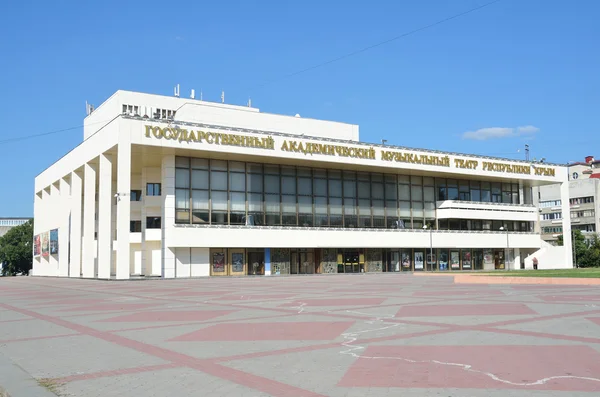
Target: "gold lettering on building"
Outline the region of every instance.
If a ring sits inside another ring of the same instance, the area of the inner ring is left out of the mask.
[[[306,155],[327,155],[332,156],[356,158],[371,159],[375,159],[375,150],[372,148],[359,148],[347,146],[333,145],[318,143],[305,142],[288,140],[284,140],[281,146],[281,151],[290,152],[302,153]]]
[[[195,131],[186,129],[154,126],[145,125],[145,136],[149,138],[153,137],[159,139],[173,140],[181,142],[192,142],[222,145],[250,147],[271,150],[275,149],[275,143],[273,137],[257,137],[235,134],[207,132],[199,130]]]
[[[385,161],[391,161],[407,163],[413,164],[432,165],[437,166],[450,167],[450,160],[448,156],[425,155],[425,154],[420,155],[404,152],[395,152],[391,151],[381,150],[381,159]]]
[[[506,173],[525,174],[531,174],[531,165],[521,165],[483,161],[483,171]]]
[[[535,175],[551,176],[554,177],[555,175],[555,170],[554,168],[546,167],[535,167]]]
[[[471,169],[477,169],[479,162],[475,160],[465,160],[456,158],[455,160],[454,158],[455,166],[456,168]]]

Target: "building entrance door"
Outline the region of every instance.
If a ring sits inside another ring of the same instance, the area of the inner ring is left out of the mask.
[[[343,264],[342,268],[344,273],[360,273],[360,266],[359,262],[360,256],[359,251],[345,251],[343,254]]]
[[[390,250],[387,254],[387,269],[385,269],[389,272],[396,272],[400,271],[400,251],[398,250]]]
[[[291,265],[290,274],[314,274],[315,270],[314,252],[311,250],[305,251],[300,250],[296,251],[292,251],[291,256],[290,267]]]
[[[265,273],[264,252],[248,252],[248,275],[264,275]]]

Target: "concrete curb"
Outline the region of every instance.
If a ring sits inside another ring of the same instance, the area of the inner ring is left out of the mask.
[[[57,397],[56,395],[45,388],[39,385],[37,381],[32,377],[23,369],[6,356],[0,353],[0,397]]]
[[[579,285],[583,286],[594,285],[600,285],[600,279],[596,278],[587,278],[535,277],[522,277],[500,276],[468,275],[454,275],[454,284],[519,284],[542,285]]]

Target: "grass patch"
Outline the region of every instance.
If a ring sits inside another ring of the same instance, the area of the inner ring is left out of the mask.
[[[49,391],[57,395],[57,396],[61,396],[60,387],[63,385],[55,380],[48,378],[42,378],[44,379],[39,379],[37,380],[39,385],[45,388]]]
[[[482,272],[476,273],[483,275],[518,277],[546,277],[569,278],[600,278],[600,268],[585,268],[579,269],[546,270],[530,270],[508,271]]]

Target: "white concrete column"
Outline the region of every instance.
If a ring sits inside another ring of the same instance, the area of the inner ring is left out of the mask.
[[[119,137],[119,142],[117,148],[117,193],[119,196],[117,203],[117,215],[116,222],[117,242],[116,265],[116,279],[130,279],[130,223],[131,213],[130,204],[131,182],[131,145],[130,136],[128,131],[124,131]]]
[[[70,214],[70,238],[69,277],[81,277],[81,256],[82,234],[82,178],[80,173],[73,171],[71,174],[71,198],[70,203],[71,207]]]
[[[97,237],[98,245],[98,278],[105,279],[110,279],[111,272],[112,252],[112,229],[111,225],[112,189],[112,156],[108,154],[101,154],[99,157],[99,170],[98,175],[99,179],[98,210],[98,233]]]
[[[519,180],[519,202],[520,204],[524,204],[525,200],[524,187],[523,181],[521,180]]]
[[[84,168],[84,187],[83,210],[83,232],[82,255],[82,276],[85,278],[95,278],[95,258],[96,254],[95,233],[96,226],[95,213],[96,176],[96,164],[85,163]]]
[[[66,176],[59,180],[60,202],[60,224],[58,228],[58,241],[59,245],[58,258],[58,273],[59,277],[69,277],[69,259],[68,252],[69,248],[70,226],[70,186]]]
[[[141,263],[138,270],[136,267],[135,274],[141,274],[147,276],[152,275],[152,272],[150,264],[150,260],[147,255],[146,232],[146,207],[145,203],[146,195],[147,171],[146,167],[143,167],[141,177],[142,202],[141,211]]]
[[[564,267],[569,268],[573,268],[573,253],[572,238],[571,227],[569,185],[568,179],[566,180],[560,185],[561,199],[562,223],[563,232],[564,260]]]
[[[175,254],[174,249],[169,249],[169,244],[170,230],[174,227],[175,219],[175,155],[164,155],[162,161],[162,176],[161,181],[162,197],[162,212],[161,221],[162,237],[161,241],[162,259],[162,278],[175,278]]]

